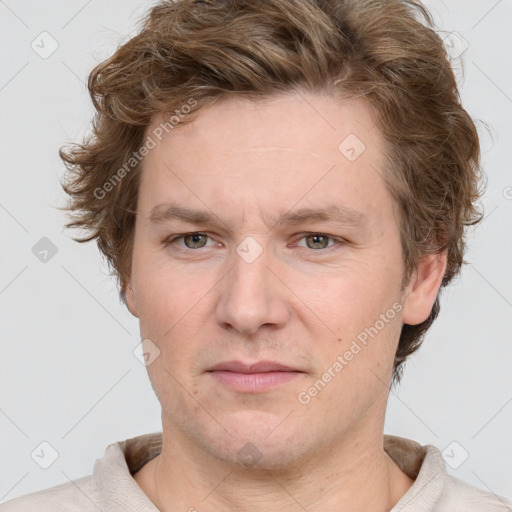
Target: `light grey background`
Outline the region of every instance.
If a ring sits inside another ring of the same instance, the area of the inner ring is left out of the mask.
[[[78,140],[87,129],[93,111],[84,85],[89,71],[136,31],[138,19],[151,3],[134,0],[47,1],[0,0],[0,49],[1,53],[0,96],[0,158],[1,168],[0,209],[1,239],[0,310],[1,314],[0,421],[0,501],[72,480],[91,473],[95,459],[102,456],[108,443],[161,429],[159,407],[143,365],[132,353],[139,341],[137,321],[120,305],[114,284],[94,244],[78,245],[63,228],[64,214],[55,208],[65,201],[58,180],[64,170],[56,151],[69,140]],[[512,251],[511,96],[512,0],[428,1],[441,31],[459,33],[449,39],[454,54],[468,46],[462,57],[466,76],[460,75],[463,102],[473,117],[488,122],[493,137],[481,126],[484,166],[489,180],[484,200],[485,222],[472,233],[467,259],[469,263],[458,282],[443,294],[441,314],[421,351],[410,360],[401,386],[391,394],[385,431],[444,448],[452,467],[448,471],[474,485],[504,496],[512,497],[512,349],[510,325],[512,318]],[[45,236],[57,247],[57,254],[42,263],[31,250]],[[51,49],[52,40],[41,32],[47,31],[59,46],[53,54],[44,59],[31,47],[32,41],[40,53]],[[51,461],[52,449],[41,442],[48,442],[59,456],[47,470],[37,464]]]

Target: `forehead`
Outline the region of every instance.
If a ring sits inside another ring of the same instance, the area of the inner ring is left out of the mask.
[[[146,130],[146,134],[165,144],[174,141],[178,144],[200,145],[205,148],[220,149],[234,153],[257,149],[268,150],[274,147],[284,146],[297,152],[311,150],[316,147],[319,158],[338,157],[340,152],[339,144],[350,134],[357,143],[357,151],[361,150],[361,142],[366,146],[365,150],[382,150],[383,142],[375,125],[375,121],[371,110],[364,99],[349,98],[338,100],[328,94],[315,94],[303,92],[296,92],[277,95],[264,99],[253,100],[240,97],[221,97],[213,106],[191,109],[178,115],[171,116],[171,122],[161,114],[155,114]],[[354,157],[347,152],[346,157]],[[185,122],[179,123],[180,117]]]
[[[380,172],[385,158],[383,141],[375,124],[371,111],[364,101],[353,99],[337,101],[332,96],[300,93],[294,93],[274,97],[258,102],[240,98],[222,99],[213,106],[191,112],[192,120],[162,132],[161,127],[165,120],[162,115],[155,115],[145,134],[157,143],[143,161],[140,197],[142,206],[148,211],[157,205],[182,200],[182,204],[191,202],[196,206],[221,206],[231,208],[232,212],[249,212],[253,206],[258,212],[267,211],[271,217],[296,206],[313,208],[323,203],[338,204],[349,208],[370,211],[377,206],[385,188]]]

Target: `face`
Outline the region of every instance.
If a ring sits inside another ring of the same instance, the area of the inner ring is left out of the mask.
[[[426,319],[436,291],[415,299],[414,285],[401,292],[402,260],[400,237],[391,197],[381,176],[386,149],[368,108],[361,100],[335,101],[332,97],[306,93],[284,95],[257,103],[241,99],[227,99],[199,112],[195,120],[169,131],[146,156],[141,174],[131,272],[126,292],[129,309],[140,319],[141,334],[157,357],[147,366],[151,381],[162,407],[163,429],[203,452],[225,461],[243,461],[264,467],[280,467],[329,452],[334,445],[349,444],[382,428],[387,393],[402,321]],[[164,119],[156,116],[146,133],[150,136]]]

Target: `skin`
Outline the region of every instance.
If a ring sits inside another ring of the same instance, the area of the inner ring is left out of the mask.
[[[126,287],[127,307],[139,318],[142,339],[150,339],[162,352],[148,367],[149,378],[162,407],[163,446],[161,455],[144,466],[133,478],[160,510],[241,511],[309,510],[386,511],[396,504],[413,482],[383,450],[383,425],[394,357],[402,323],[417,324],[428,318],[446,267],[446,253],[424,257],[406,288],[402,290],[402,252],[393,201],[379,172],[384,166],[385,146],[367,106],[362,100],[336,101],[328,95],[292,93],[257,102],[232,97],[200,111],[193,120],[169,132],[145,158],[141,176],[131,271]],[[297,377],[264,393],[238,393],[222,385],[207,371],[214,365],[227,360],[255,361],[270,360],[301,370]],[[402,308],[307,405],[296,397],[318,380],[359,335],[396,304]],[[271,221],[283,213],[304,208],[322,209],[334,203],[361,212],[366,220],[358,224],[314,220],[278,225]],[[179,220],[150,222],[152,208],[167,202],[216,214],[216,224],[193,224]],[[337,147],[350,134],[355,134],[367,147],[355,161],[349,161]],[[262,253],[250,264],[235,251],[248,235],[258,242]],[[241,465],[238,453],[249,441],[258,451],[252,465]],[[207,233],[205,246],[197,248],[198,239],[180,238],[166,244],[170,237],[189,232]],[[155,116],[147,135],[163,120]],[[307,237],[317,233],[333,238]]]

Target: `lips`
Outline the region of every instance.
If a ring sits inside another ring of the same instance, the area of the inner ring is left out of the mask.
[[[215,381],[231,391],[251,394],[268,392],[291,381],[304,373],[304,372],[276,362],[268,361],[261,361],[254,363],[244,363],[240,361],[227,361],[216,365],[208,371]]]
[[[261,361],[249,364],[238,361],[228,361],[217,364],[208,371],[227,371],[239,373],[257,373],[276,372],[280,371],[287,372],[298,372],[299,370],[286,366],[276,362],[268,361]]]

